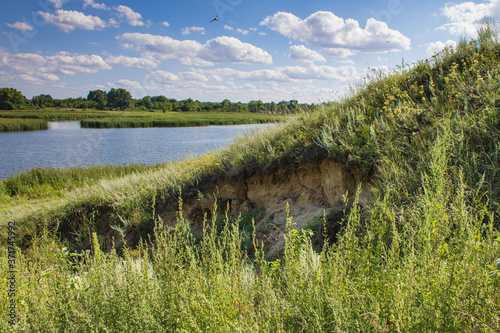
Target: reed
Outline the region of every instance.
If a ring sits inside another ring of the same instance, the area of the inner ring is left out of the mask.
[[[139,116],[120,118],[111,118],[87,120],[82,120],[81,125],[84,128],[133,128],[156,127],[180,127],[197,126],[220,125],[230,125],[260,123],[267,123],[283,121],[287,117],[264,114],[238,113],[197,113],[171,112],[162,116],[158,116],[158,114],[147,114],[143,116]]]
[[[49,128],[47,121],[30,119],[29,120],[23,119],[4,119],[0,118],[0,132],[9,132],[28,131],[45,130]]]

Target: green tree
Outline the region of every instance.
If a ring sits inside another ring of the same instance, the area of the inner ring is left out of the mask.
[[[151,97],[151,101],[153,104],[153,108],[163,110],[163,111],[172,110],[172,102],[164,96],[160,95],[161,96],[157,96]]]
[[[0,110],[12,110],[22,108],[26,103],[26,99],[24,95],[19,91],[13,88],[0,88]]]
[[[90,91],[87,97],[87,100],[95,103],[95,107],[98,109],[103,109],[106,107],[107,103],[107,94],[105,91],[99,90],[93,90],[95,91]]]
[[[45,94],[40,94],[42,95],[34,96],[32,99],[31,104],[38,107],[42,108],[47,107],[53,107],[54,105],[54,101],[51,95]]]
[[[140,106],[144,106],[144,108],[148,110],[153,109],[153,105],[154,106],[151,99],[151,96],[144,96],[140,101],[139,99],[138,103]]]
[[[222,102],[222,106],[223,110],[224,111],[228,112],[231,111],[231,105],[232,105],[230,100],[226,99],[225,98]]]
[[[259,112],[263,110],[263,102],[259,100],[260,101],[250,101],[248,105],[248,108],[250,112]]]
[[[117,89],[113,88],[108,92],[107,96],[107,100],[108,106],[109,106],[114,109],[114,108],[118,108],[121,110],[130,109],[128,108],[133,108],[133,100],[130,92],[129,92],[125,89],[121,88]]]

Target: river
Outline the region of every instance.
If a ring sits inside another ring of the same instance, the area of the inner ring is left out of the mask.
[[[187,157],[200,155],[214,149],[230,144],[238,134],[264,127],[269,125],[244,125],[160,128],[88,129],[80,128],[80,122],[51,122],[49,130],[26,132],[0,133],[0,179],[5,179],[11,174],[37,167],[63,167],[101,165],[109,164],[116,165],[134,162],[150,164],[182,159]]]

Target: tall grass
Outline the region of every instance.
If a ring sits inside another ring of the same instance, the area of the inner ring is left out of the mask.
[[[54,196],[61,196],[74,189],[94,184],[103,179],[109,179],[123,177],[129,174],[143,172],[159,168],[162,164],[149,165],[132,163],[127,165],[119,165],[115,166],[111,165],[85,167],[57,168],[34,168],[28,171],[13,175],[2,181],[0,192],[11,197],[19,196],[29,199]]]
[[[29,245],[17,252],[16,300],[20,317],[17,328],[2,322],[1,330],[95,331],[155,331],[392,332],[500,332],[500,236],[498,219],[500,194],[498,85],[500,81],[500,46],[489,29],[483,29],[477,41],[462,41],[456,49],[448,49],[431,59],[360,85],[343,102],[251,136],[241,136],[233,146],[196,158],[113,179],[105,179],[86,188],[81,188],[16,218],[19,238]],[[303,162],[319,161],[325,158],[336,160],[361,180],[369,180],[374,184],[371,202],[361,202],[359,191],[336,217],[342,230],[319,251],[311,244],[312,230],[295,228],[292,215],[287,217],[284,256],[268,263],[254,234],[252,252],[243,247],[245,233],[253,229],[250,216],[213,215],[211,222],[204,218],[202,236],[194,230],[197,226],[183,218],[182,201],[175,220],[160,220],[159,215],[179,192],[227,175],[238,176],[263,168],[270,172],[277,166],[300,168]],[[113,234],[118,243],[134,232],[143,236],[141,245],[133,249],[125,248],[121,257],[108,248]],[[6,288],[0,288],[0,306],[7,308]],[[9,269],[6,261],[1,261],[0,274],[6,276]],[[71,254],[63,246],[79,247],[80,252]]]
[[[28,131],[45,130],[49,128],[47,121],[30,119],[31,120],[21,119],[4,119],[0,118],[0,132],[9,132]]]
[[[17,330],[44,331],[48,329],[55,331],[218,331],[334,332],[359,331],[496,331],[500,328],[499,295],[500,280],[487,265],[495,262],[499,247],[498,232],[494,231],[491,222],[483,227],[475,221],[483,217],[484,210],[471,211],[464,203],[469,196],[463,191],[457,195],[448,182],[445,193],[438,193],[435,186],[444,185],[439,177],[429,176],[426,190],[415,199],[416,208],[402,212],[391,204],[379,202],[369,224],[363,221],[364,210],[355,201],[350,214],[346,217],[343,235],[334,248],[317,253],[313,249],[307,232],[293,229],[293,216],[287,218],[286,248],[282,259],[271,262],[264,261],[259,245],[255,244],[255,259],[251,260],[240,249],[241,237],[238,220],[225,216],[222,233],[216,233],[215,220],[205,221],[204,236],[198,241],[192,234],[190,225],[179,212],[176,224],[172,227],[160,220],[156,221],[153,237],[154,245],[144,244],[135,250],[127,250],[121,258],[114,252],[102,253],[100,243],[104,242],[95,233],[92,247],[82,252],[71,253],[56,242],[35,246],[29,257],[18,254],[16,283],[19,318]],[[399,219],[409,226],[399,234],[392,234],[392,243],[387,243],[388,238],[376,237],[385,228],[392,232],[398,229]],[[7,307],[6,288],[1,288],[1,305]],[[454,211],[443,211],[440,204],[456,206]],[[3,332],[12,329],[4,320],[0,325]],[[8,268],[2,260],[1,274],[7,276]],[[456,227],[450,229],[450,219]]]
[[[111,118],[87,120],[83,120],[80,125],[84,128],[130,128],[153,127],[178,127],[197,126],[220,125],[232,125],[254,123],[267,123],[281,121],[286,117],[264,114],[236,113],[174,113],[170,112],[162,116],[158,116],[158,114],[149,115],[148,113],[141,117]]]

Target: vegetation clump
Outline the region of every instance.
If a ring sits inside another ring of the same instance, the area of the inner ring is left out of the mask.
[[[240,137],[231,147],[201,157],[111,179],[77,189],[60,198],[40,195],[37,210],[27,207],[34,202],[3,192],[21,205],[15,213],[1,215],[18,223],[18,238],[27,240],[16,253],[16,295],[18,320],[15,326],[0,322],[1,330],[40,330],[47,329],[77,331],[236,331],[377,332],[468,331],[493,332],[500,330],[500,224],[498,218],[500,211],[500,140],[499,123],[500,44],[491,23],[480,29],[478,40],[461,41],[455,49],[447,49],[428,60],[361,84],[341,103],[299,116],[284,124],[250,136]],[[195,236],[193,224],[184,218],[181,200],[175,222],[158,218],[162,204],[179,195],[179,190],[193,189],[208,180],[264,168],[270,172],[278,165],[290,165],[291,169],[325,157],[337,161],[363,179],[375,179],[370,202],[361,202],[359,193],[346,197],[345,208],[323,221],[333,220],[341,226],[333,239],[312,243],[316,236],[308,229],[296,230],[292,216],[287,216],[284,255],[273,262],[266,261],[254,234],[251,240],[253,251],[248,251],[246,225],[252,220],[243,215],[205,218],[201,237]],[[122,257],[106,245],[106,235],[99,233],[104,222],[112,225],[116,236],[126,240],[128,231],[135,228],[143,237],[138,248],[123,248]],[[58,236],[70,234],[88,247],[67,251],[73,244]],[[8,308],[7,280],[0,290],[0,306]],[[1,276],[6,276],[9,268],[4,260],[0,267]],[[79,227],[63,234],[68,225]]]

